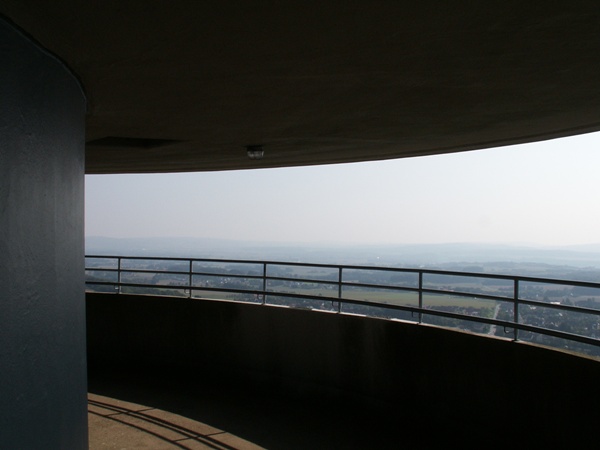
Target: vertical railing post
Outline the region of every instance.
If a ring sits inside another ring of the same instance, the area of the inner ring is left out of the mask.
[[[119,257],[118,256],[117,267],[117,294],[120,294],[121,292],[121,259],[123,258]]]
[[[518,339],[518,335],[519,313],[519,281],[516,277],[514,280],[514,293],[513,298],[514,302],[513,309],[513,316],[514,314],[513,320],[515,324],[514,333],[514,340],[517,341]]]
[[[262,304],[265,305],[266,303],[266,298],[267,278],[267,263],[263,261],[262,287]]]
[[[189,292],[189,298],[192,298],[192,294],[193,276],[193,261],[191,258],[189,261],[189,276],[188,280]]]
[[[339,266],[338,271],[338,306],[338,313],[341,313],[342,307],[342,300],[341,302],[342,296],[342,290],[343,272],[343,268]]]
[[[418,305],[419,309],[418,318],[418,323],[422,323],[423,298],[423,272],[419,270],[418,276],[419,274],[418,281]]]

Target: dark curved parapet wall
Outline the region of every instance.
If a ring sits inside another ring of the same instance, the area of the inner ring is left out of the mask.
[[[595,414],[588,409],[599,400],[600,362],[533,346],[420,325],[353,316],[238,303],[159,297],[87,293],[89,370],[91,374],[137,369],[143,377],[165,372],[194,374],[200,382],[242,383],[250,388],[260,384],[294,395],[352,399],[359,414],[360,404],[379,405],[402,418],[411,417],[432,430],[460,431],[489,440],[498,434],[532,444],[585,441],[594,434]]]
[[[85,100],[78,82],[62,64],[0,18],[0,449],[87,449],[86,366],[84,282],[84,136]]]

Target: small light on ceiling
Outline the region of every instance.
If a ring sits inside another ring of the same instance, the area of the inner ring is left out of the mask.
[[[246,145],[247,153],[248,157],[251,159],[262,159],[264,155],[264,151],[262,145],[248,145],[247,147]]]

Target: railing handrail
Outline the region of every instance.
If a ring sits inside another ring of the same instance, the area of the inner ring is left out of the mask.
[[[355,265],[320,263],[311,263],[269,260],[222,259],[214,258],[157,257],[131,256],[105,255],[85,255],[85,258],[108,259],[145,260],[195,262],[208,262],[238,264],[261,264],[287,266],[310,267],[358,270],[371,270],[412,273],[424,273],[438,275],[461,276],[468,277],[513,280],[516,279],[523,282],[539,282],[549,284],[559,284],[583,287],[600,288],[600,282],[591,282],[576,280],[570,280],[551,278],[477,272],[452,271],[437,269],[398,267],[375,266],[373,265]],[[123,271],[134,271],[140,269],[120,269]],[[118,269],[112,269],[106,268],[107,271],[111,270],[115,271]],[[151,270],[145,270],[149,272],[154,272]]]
[[[121,293],[124,288],[132,288],[175,289],[189,291],[189,297],[193,297],[193,291],[222,292],[237,294],[252,294],[262,298],[261,304],[265,304],[268,296],[326,301],[338,304],[338,313],[342,312],[342,304],[351,304],[405,311],[418,316],[416,322],[421,323],[423,314],[453,319],[465,320],[514,330],[514,340],[518,340],[518,332],[527,331],[591,345],[600,348],[600,339],[559,330],[519,322],[519,305],[525,305],[578,313],[600,317],[600,309],[589,308],[580,306],[551,303],[520,297],[519,290],[523,283],[535,283],[547,285],[562,285],[568,287],[579,287],[600,289],[600,283],[585,281],[478,272],[464,272],[422,268],[384,267],[372,265],[354,265],[261,260],[143,256],[99,255],[86,255],[86,259],[103,259],[116,261],[116,267],[86,267],[86,271],[112,272],[117,274],[117,281],[102,281],[98,280],[86,281],[86,285],[116,286],[116,292]],[[431,309],[423,306],[423,294],[448,295],[509,303],[513,304],[513,320],[499,320],[495,318],[473,316]],[[498,295],[482,292],[478,293],[445,289],[438,289],[424,285],[423,279],[425,275],[438,275],[454,277],[503,280],[512,282],[512,295]],[[417,293],[419,300],[418,306],[400,305],[348,298],[344,298],[342,294],[344,287],[372,289],[384,289]],[[416,286],[386,284],[375,284],[343,280],[343,273],[353,271],[366,271],[408,273],[418,275],[418,282]],[[337,287],[337,295],[332,296],[314,295],[276,291],[267,289],[268,281],[303,283]],[[193,276],[262,280],[262,289],[245,289],[222,287],[198,286],[193,283]],[[173,286],[156,284],[123,282],[121,274],[143,274],[146,273],[187,276],[188,280],[186,284]],[[268,268],[278,266],[329,269],[336,271],[330,279],[280,276],[268,274]],[[194,271],[194,263],[238,264],[258,266],[257,274],[250,274]],[[132,268],[123,267],[122,261],[158,261],[187,263],[187,270]]]

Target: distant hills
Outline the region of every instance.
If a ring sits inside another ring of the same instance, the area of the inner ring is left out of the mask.
[[[528,264],[540,264],[586,268],[600,268],[600,244],[556,247],[542,247],[514,245],[458,243],[436,244],[349,245],[331,244],[267,243],[217,239],[175,237],[153,238],[114,238],[91,236],[86,238],[86,254],[118,255],[129,256],[156,256],[272,260],[343,264],[369,264],[413,267],[417,266],[434,267],[499,264],[504,266]]]

